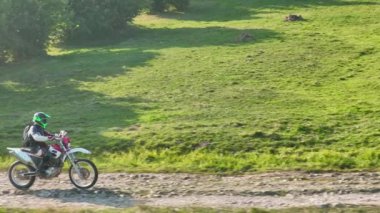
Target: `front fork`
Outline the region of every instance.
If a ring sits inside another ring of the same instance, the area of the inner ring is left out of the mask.
[[[83,179],[84,178],[80,170],[80,166],[77,163],[77,162],[76,158],[74,154],[71,153],[67,155],[67,156],[73,167],[75,171],[78,175],[81,178],[79,179]]]

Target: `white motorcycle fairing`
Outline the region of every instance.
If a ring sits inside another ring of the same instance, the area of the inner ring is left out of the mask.
[[[33,166],[34,168],[38,168],[37,167],[32,159],[28,154],[28,153],[24,151],[20,148],[11,148],[7,147],[7,150],[9,150],[9,153],[13,155],[22,162],[27,165]]]
[[[88,150],[83,148],[72,148],[74,149],[69,149],[71,150],[67,151],[67,154],[70,154],[78,152],[86,154],[90,154],[92,153]]]

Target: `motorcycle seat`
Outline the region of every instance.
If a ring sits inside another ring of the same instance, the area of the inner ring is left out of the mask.
[[[32,152],[31,148],[21,148],[21,150],[25,152],[32,153]]]

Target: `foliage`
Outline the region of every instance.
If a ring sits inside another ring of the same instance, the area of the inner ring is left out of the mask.
[[[151,4],[151,11],[154,12],[163,12],[171,7],[173,7],[178,11],[184,11],[189,7],[190,1],[191,0],[153,0]]]
[[[167,0],[152,0],[151,7],[151,11],[154,12],[164,12],[167,7],[167,3],[166,5]]]
[[[1,38],[0,45],[0,64],[24,59],[45,54],[45,50],[49,42],[59,43],[63,40],[80,40],[89,39],[110,38],[126,31],[127,23],[131,21],[140,11],[146,5],[144,1],[132,0],[45,0],[12,1],[10,0],[0,0],[0,34]]]
[[[48,0],[34,0],[22,1],[0,0],[0,34],[1,38],[0,43],[0,64],[6,62],[18,60],[36,56],[44,55],[46,46],[48,41],[49,35],[60,14],[62,7],[62,1]]]
[[[109,37],[113,35],[125,32],[128,23],[136,16],[137,16],[144,5],[144,1],[138,0],[69,0],[68,6],[68,10],[71,14],[71,26],[69,29],[69,35],[70,39],[75,40],[93,39]]]

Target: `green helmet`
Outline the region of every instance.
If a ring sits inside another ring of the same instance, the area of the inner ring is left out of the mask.
[[[41,127],[46,128],[47,124],[47,118],[50,118],[50,116],[45,113],[41,112],[38,112],[34,114],[33,119],[32,121],[40,125]]]

